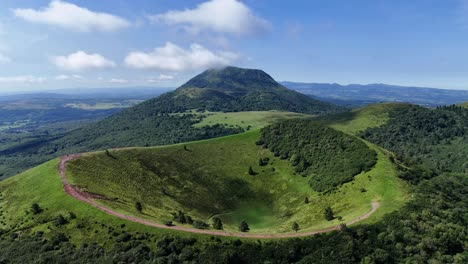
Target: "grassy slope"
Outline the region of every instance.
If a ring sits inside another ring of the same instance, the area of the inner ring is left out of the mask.
[[[337,215],[348,221],[370,210],[371,201],[377,200],[383,203],[377,214],[381,215],[400,206],[405,196],[400,189],[401,185],[391,164],[380,149],[368,144],[378,152],[379,160],[375,168],[368,172],[356,176],[354,181],[344,185],[335,192],[327,195],[320,195],[308,187],[307,179],[293,174],[293,169],[287,162],[274,158],[268,150],[257,147],[254,143],[259,137],[258,130],[248,133],[216,139],[185,144],[190,151],[185,151],[182,145],[152,148],[141,148],[110,152],[114,158],[108,157],[102,152],[89,155],[70,163],[70,174],[74,183],[91,192],[118,199],[118,201],[102,201],[109,206],[126,213],[137,215],[134,205],[135,201],[141,201],[145,209],[142,217],[158,222],[172,218],[170,213],[181,210],[196,218],[207,221],[214,215],[218,215],[223,221],[227,230],[235,231],[239,222],[245,219],[250,225],[253,232],[266,233],[289,232],[293,221],[297,221],[303,230],[312,230],[338,224],[338,220],[327,222],[323,220],[323,209],[330,205]],[[263,167],[258,166],[257,162],[260,157],[269,157],[273,164]],[[259,175],[254,176],[247,175],[247,169],[250,164]],[[309,205],[303,202],[306,195],[310,200]],[[361,192],[361,188],[365,188],[367,192]]]
[[[464,102],[464,103],[457,104],[460,106],[462,106],[468,108],[468,102]]]
[[[122,220],[107,215],[66,195],[63,191],[57,170],[58,160],[53,160],[0,183],[0,229],[9,226],[15,226],[15,230],[22,230],[28,232],[39,230],[47,231],[48,227],[56,229],[50,221],[60,213],[66,216],[70,211],[76,213],[78,217],[65,227],[58,228],[63,232],[70,236],[73,242],[90,242],[94,241],[108,246],[115,240],[109,239],[108,230],[109,225],[118,229],[121,224],[126,224],[126,230],[130,232],[145,232],[153,235],[171,233],[171,231],[152,228]],[[346,220],[361,214],[369,209],[371,199],[379,199],[382,205],[366,222],[372,222],[378,220],[380,216],[399,207],[406,199],[405,186],[395,176],[394,168],[384,156],[384,152],[371,144],[367,144],[378,152],[379,160],[375,169],[364,175],[356,176],[354,181],[345,185],[337,192],[324,197],[313,194],[309,195],[312,202],[307,206],[302,204],[303,197],[295,199],[291,203],[297,202],[296,211],[307,209],[304,213],[295,215],[287,221],[298,221],[302,228],[308,225],[314,230],[330,224],[322,221],[322,216],[317,210],[325,204],[330,205]],[[362,120],[355,122],[346,119],[347,124],[340,127],[345,131],[358,131],[365,128],[362,124],[375,124],[375,120],[370,113],[366,115],[355,115]],[[244,216],[253,215],[254,219],[258,214],[254,205],[251,210],[246,210],[244,215],[234,212],[230,215],[223,216],[226,221],[236,222]],[[33,202],[37,202],[44,208],[48,208],[39,216],[34,216],[26,212]],[[299,194],[310,192],[306,184],[300,184],[300,180],[293,185],[299,189]],[[198,237],[198,235],[180,232],[176,232],[179,236]],[[76,223],[83,223],[86,228],[75,229]],[[350,196],[354,198],[349,200],[355,205],[356,211],[347,202]],[[261,228],[261,224],[256,224],[252,222],[250,227]],[[361,186],[368,190],[364,194],[359,191]],[[128,210],[135,214],[133,206],[128,206]],[[48,222],[41,224],[39,219],[48,219]],[[241,136],[245,137],[255,135],[251,133]],[[370,182],[367,175],[372,175]],[[199,142],[192,145],[203,144],[203,142]],[[281,203],[288,204],[283,199]],[[374,121],[364,118],[367,116]],[[287,170],[286,164],[282,167]],[[339,125],[335,119],[335,125]],[[279,227],[276,232],[281,231]],[[277,169],[278,164],[274,164]],[[268,211],[266,215],[268,219]]]
[[[321,118],[323,122],[331,127],[349,134],[355,135],[359,132],[366,130],[367,128],[378,127],[386,123],[389,118],[389,111],[399,108],[408,106],[408,104],[402,103],[377,103],[379,104],[374,104],[348,112],[342,113]]]
[[[116,239],[109,231],[109,227],[113,227],[119,234],[125,230],[132,233],[148,233],[152,238],[156,235],[172,233],[171,231],[153,228],[120,219],[106,214],[84,203],[78,201],[70,197],[64,192],[57,169],[58,159],[54,159],[16,176],[0,182],[0,229],[13,227],[14,231],[29,233],[42,230],[47,238],[51,230],[57,230],[67,235],[73,243],[89,243],[96,242],[110,247]],[[57,227],[52,222],[60,213],[69,220],[69,211],[74,213],[78,216],[65,226]],[[31,204],[37,202],[45,211],[36,216],[29,212]],[[187,237],[200,237],[199,235],[179,232],[178,234]],[[85,228],[76,228],[77,224],[82,224]],[[121,224],[125,224],[125,228],[121,228]],[[155,242],[149,239],[148,243]]]
[[[196,127],[200,127],[208,125],[220,124],[224,124],[227,126],[238,126],[247,129],[250,125],[250,129],[255,130],[280,120],[294,118],[302,118],[313,117],[310,115],[291,112],[273,111],[247,111],[245,112],[230,112],[226,113],[220,112],[207,112],[201,113],[206,116],[201,122],[194,125]]]

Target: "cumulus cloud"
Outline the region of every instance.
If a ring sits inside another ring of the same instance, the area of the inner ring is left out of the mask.
[[[78,6],[74,4],[58,0],[54,0],[49,3],[48,7],[39,10],[31,9],[13,9],[14,15],[27,21],[34,23],[38,23],[52,25],[83,32],[94,31],[92,30],[101,31],[113,31],[130,26],[130,23],[126,20],[120,17],[106,13],[94,12],[86,8]]]
[[[164,74],[160,74],[159,76],[152,78],[150,78],[146,81],[149,83],[157,83],[165,81],[169,81],[175,79],[175,76],[173,75]]]
[[[31,84],[44,83],[48,79],[44,77],[38,77],[30,75],[22,75],[20,76],[16,76],[0,77],[0,83],[18,83]]]
[[[7,56],[1,53],[0,54],[0,64],[2,64],[11,62],[11,59]]]
[[[112,61],[107,59],[103,56],[99,54],[95,53],[93,54],[89,54],[83,51],[77,51],[77,52],[70,54],[66,56],[58,56],[51,58],[51,62],[61,69],[71,71],[80,71],[90,69],[99,69],[115,67],[116,64]]]
[[[59,75],[54,78],[57,80],[78,80],[84,78],[80,75],[79,75],[73,74],[75,75]]]
[[[110,79],[110,82],[113,83],[118,83],[122,84],[124,83],[128,83],[128,80],[119,78],[114,78]]]
[[[170,11],[166,13],[149,16],[150,21],[157,23],[164,23],[170,25],[182,25],[189,31],[193,33],[198,33],[201,31],[211,31],[221,33],[227,33],[239,35],[247,35],[263,33],[270,28],[270,23],[264,19],[255,15],[250,8],[241,2],[236,0],[212,0],[199,4],[195,9],[177,10]]]
[[[132,52],[127,55],[125,59],[125,64],[129,67],[139,69],[155,69],[165,71],[181,72],[186,71],[205,69],[207,68],[228,65],[240,58],[240,55],[232,52],[224,51],[213,52],[200,45],[195,43],[191,45],[189,49],[184,49],[168,41],[163,47],[157,47],[152,51],[147,53],[139,51]]]

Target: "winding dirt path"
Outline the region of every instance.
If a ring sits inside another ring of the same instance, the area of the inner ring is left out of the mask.
[[[165,229],[175,230],[201,234],[247,238],[284,238],[303,237],[328,232],[335,230],[339,230],[340,226],[336,226],[313,231],[293,233],[273,234],[263,234],[241,233],[234,233],[225,231],[207,230],[203,230],[180,226],[167,226],[163,224],[159,224],[143,219],[118,212],[99,204],[92,200],[93,196],[81,191],[74,186],[68,183],[65,173],[66,167],[66,163],[81,156],[81,154],[73,154],[61,157],[61,159],[58,167],[65,192],[75,199],[86,203],[108,214],[127,220],[149,226]],[[380,202],[373,202],[372,207],[370,211],[346,223],[346,225],[350,225],[368,218],[373,213],[380,207]]]

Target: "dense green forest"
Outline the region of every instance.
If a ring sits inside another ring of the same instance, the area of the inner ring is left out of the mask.
[[[422,164],[425,166],[438,172],[468,172],[468,109],[455,105],[430,109],[413,105],[408,107],[396,109],[390,112],[389,119],[385,125],[375,128],[369,129],[361,133],[362,137],[405,158],[407,162]]]
[[[31,236],[0,229],[0,263],[183,263],[357,263],[467,263],[468,259],[466,252],[468,218],[466,214],[468,185],[466,174],[444,174],[428,180],[423,180],[416,188],[414,199],[399,211],[386,216],[375,225],[361,225],[354,228],[343,227],[342,230],[300,239],[279,240],[275,241],[229,240],[213,237],[205,239],[187,238],[165,235],[157,236],[149,234],[127,232],[124,227],[119,228],[105,227],[109,229],[109,239],[116,241],[111,248],[104,248],[97,244],[83,244],[76,247],[68,242],[69,238],[63,235],[61,229],[66,228],[68,216],[56,220],[50,231],[54,234],[51,239],[45,239],[42,232],[38,232]],[[151,241],[156,243],[156,247],[151,247],[146,244]]]
[[[283,159],[289,159],[291,165],[295,167],[295,172],[305,177],[309,177],[309,183],[313,189],[320,192],[329,191],[346,182],[352,181],[353,177],[361,172],[370,170],[376,162],[376,153],[372,150],[368,148],[364,142],[356,138],[322,125],[310,120],[303,120],[297,119],[279,122],[262,129],[261,133],[261,137],[257,144],[262,145],[272,151],[274,155]]]

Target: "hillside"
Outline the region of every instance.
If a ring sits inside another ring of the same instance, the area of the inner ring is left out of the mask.
[[[374,128],[379,127],[387,123],[390,117],[390,113],[399,110],[403,110],[411,107],[411,104],[401,103],[377,103],[375,104],[371,104],[361,108],[355,109],[351,111],[320,117],[317,119],[322,123],[333,128],[347,133],[353,135],[358,135],[358,133],[370,128]]]
[[[123,220],[103,213],[88,205],[73,199],[64,193],[57,170],[58,160],[54,160],[4,181],[0,182],[0,260],[14,259],[13,263],[36,262],[40,259],[49,262],[85,263],[132,262],[195,262],[260,263],[265,261],[285,263],[344,263],[368,262],[373,263],[434,262],[449,263],[467,263],[464,249],[466,242],[466,220],[463,214],[467,207],[466,195],[467,189],[466,174],[443,174],[421,182],[411,190],[410,200],[403,182],[395,177],[395,168],[388,159],[390,154],[372,144],[367,143],[377,154],[378,162],[369,173],[371,180],[358,174],[351,183],[345,184],[336,192],[320,196],[311,195],[309,206],[302,204],[297,208],[309,208],[311,216],[322,201],[330,201],[333,208],[344,208],[362,202],[364,212],[373,193],[378,194],[381,206],[364,225],[351,226],[341,231],[298,239],[278,240],[256,240],[213,237],[153,228]],[[199,154],[199,150],[210,147],[207,143],[224,141],[223,149],[238,150],[250,157],[252,152],[242,142],[258,140],[254,132],[210,140],[185,144],[190,152],[181,145],[110,152],[111,156],[136,160],[145,156],[142,152],[152,152],[156,155],[179,153],[192,160],[191,154]],[[386,113],[384,109],[393,107],[381,104],[359,110],[355,115],[340,123],[335,118],[333,125],[344,131],[358,131],[377,124],[370,113],[374,111]],[[77,161],[121,166],[122,165],[100,151]],[[306,181],[297,175],[291,179],[298,180],[297,184],[286,182],[276,185],[266,182],[267,186],[281,189],[300,185],[298,190],[311,190]],[[153,217],[152,210],[148,213],[144,207],[141,215],[136,211],[132,200],[128,205],[110,201],[118,208],[130,208],[130,213],[143,217]],[[256,175],[249,178],[243,165],[240,174],[253,183],[266,175],[258,169]],[[256,224],[255,217],[266,212],[256,209],[250,217],[252,232],[262,227]],[[228,152],[212,147],[213,153],[209,158],[223,157],[220,153]],[[34,215],[30,206],[36,202],[44,211]],[[233,155],[221,161],[231,164],[243,155]],[[279,160],[273,164],[278,170],[289,161]],[[276,199],[275,205],[292,203],[286,199]],[[221,168],[215,171],[222,171],[221,164],[207,164],[208,168]],[[291,176],[278,173],[280,183]],[[310,219],[306,218],[299,232],[309,224]],[[129,164],[144,169],[144,163]],[[338,209],[339,215],[345,215],[345,210]],[[367,191],[360,192],[361,183]],[[98,169],[91,166],[85,166],[88,170]],[[269,149],[260,149],[266,153],[270,153]],[[191,187],[172,185],[180,188]],[[230,225],[226,219],[226,229]],[[270,217],[260,220],[267,221]],[[253,159],[258,162],[258,156]]]
[[[107,148],[134,146],[151,146],[177,143],[217,137],[242,132],[244,128],[237,126],[232,127],[214,123],[203,126],[196,126],[207,116],[199,114],[205,111],[216,112],[264,111],[273,110],[306,114],[324,114],[344,111],[344,109],[328,103],[324,103],[283,87],[262,70],[244,69],[233,67],[227,67],[223,69],[208,70],[196,76],[174,91],[143,102],[95,123],[64,134],[44,138],[31,144],[22,142],[1,151],[2,157],[0,161],[6,168],[11,165],[18,171],[40,163],[52,158],[68,153],[82,152]]]
[[[468,133],[468,109],[458,106],[453,105],[434,109],[430,109],[418,106],[411,106],[403,108],[395,109],[389,112],[389,120],[383,125],[378,127],[370,128],[359,133],[363,138],[396,153],[402,158],[407,160],[407,162],[421,164],[439,173],[444,172],[455,172],[464,173],[468,172],[468,163],[466,158],[468,155],[468,141],[467,137]],[[433,173],[428,172],[428,177]]]
[[[403,102],[427,106],[433,106],[448,105],[463,102],[468,100],[468,90],[455,90],[420,87],[412,87],[383,84],[372,84],[364,85],[356,84],[342,85],[334,83],[333,84],[323,83],[309,83],[287,82],[282,82],[283,85],[289,88],[314,97],[327,102],[350,107],[361,107],[365,105],[380,102]]]
[[[292,223],[297,222],[303,231],[313,230],[338,224],[341,220],[326,221],[323,217],[323,210],[328,206],[332,207],[336,215],[347,221],[368,211],[372,201],[380,201],[379,215],[394,208],[401,202],[396,194],[401,192],[397,178],[385,175],[395,175],[391,164],[379,149],[372,150],[359,140],[339,132],[333,132],[319,126],[314,122],[297,120],[301,126],[312,128],[313,139],[323,142],[331,137],[336,139],[327,143],[330,148],[318,149],[308,146],[304,147],[308,154],[320,155],[326,159],[335,157],[333,165],[340,168],[350,164],[347,158],[337,159],[334,147],[353,152],[358,148],[363,148],[362,153],[356,152],[354,157],[362,162],[374,162],[362,174],[360,164],[353,164],[350,172],[351,180],[333,182],[327,194],[321,194],[313,189],[323,190],[315,180],[321,178],[331,180],[333,168],[324,163],[322,167],[315,163],[320,169],[310,170],[310,174],[299,175],[289,161],[276,157],[271,151],[255,144],[260,138],[259,131],[215,139],[165,147],[129,149],[116,151],[93,153],[69,162],[68,173],[71,182],[83,191],[107,198],[98,202],[123,212],[159,223],[173,220],[175,225],[181,225],[172,214],[180,211],[196,220],[210,223],[215,216],[222,220],[225,230],[236,233],[238,225],[243,219],[248,222],[252,233],[290,233]],[[143,209],[141,214],[135,208],[135,202],[141,203]],[[375,151],[379,152],[378,164],[374,166],[376,160]],[[387,194],[382,196],[383,187],[387,185]],[[368,151],[369,158],[361,156]],[[265,132],[276,127],[266,127]],[[303,203],[306,196],[310,202]],[[392,192],[395,198],[389,197]]]

